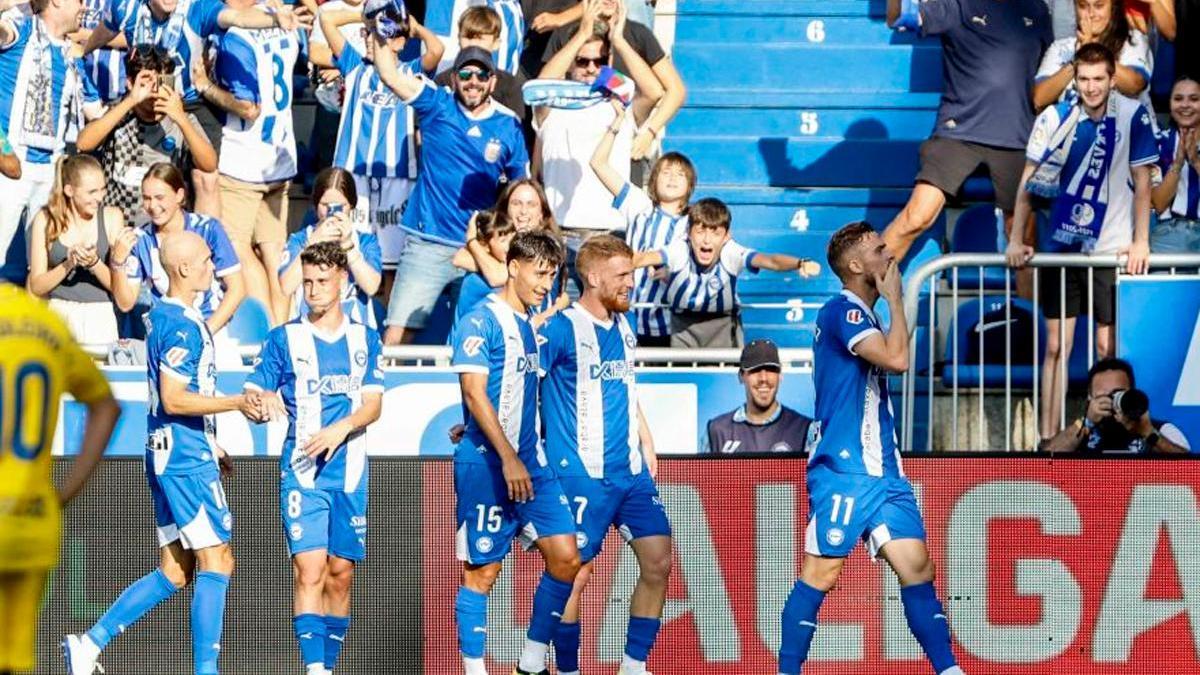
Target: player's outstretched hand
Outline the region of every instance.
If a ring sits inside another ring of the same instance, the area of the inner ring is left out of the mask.
[[[262,392],[260,395],[260,411],[262,415],[262,421],[273,421],[286,419],[287,415],[287,411],[280,397],[275,392]]]
[[[502,472],[508,488],[509,498],[518,502],[524,502],[534,498],[531,477],[522,461],[518,458],[507,459],[502,462]]]
[[[264,421],[261,405],[261,395],[257,392],[247,392],[242,395],[239,403],[238,410],[248,419],[255,422],[260,422]]]
[[[881,295],[888,300],[899,300],[902,295],[901,275],[898,269],[897,261],[893,260],[888,266],[882,277],[878,275],[875,276],[876,286]]]
[[[304,449],[306,454],[314,458],[324,455],[324,459],[328,461],[343,443],[349,434],[350,429],[348,425],[340,421],[320,430],[310,438]]]

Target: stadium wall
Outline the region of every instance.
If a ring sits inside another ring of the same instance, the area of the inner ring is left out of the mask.
[[[970,673],[1085,675],[1200,672],[1200,561],[1200,511],[1197,506],[1200,465],[1191,461],[1004,457],[912,457],[906,463],[925,516],[957,652]],[[773,673],[780,609],[798,567],[806,506],[803,459],[663,459],[658,482],[676,533],[677,550],[662,633],[649,666],[659,675]],[[452,606],[459,568],[453,558],[452,465],[446,460],[379,458],[372,460],[369,554],[354,588],[354,618],[339,673],[458,673]],[[62,673],[56,645],[63,633],[85,630],[124,586],[157,564],[152,519],[140,461],[110,458],[67,515],[63,563],[53,580],[39,632],[42,673]],[[226,490],[235,516],[234,548],[238,563],[231,588],[222,653],[223,673],[269,675],[300,671],[290,620],[290,570],[278,517],[277,466],[269,459],[240,459]],[[872,562],[856,551],[840,586],[828,597],[807,674],[924,674],[928,669],[905,625],[897,585],[884,564]],[[612,534],[585,601],[583,659],[585,673],[613,672],[619,659],[636,561]],[[101,658],[110,673],[189,673],[188,593],[184,591],[116,640]],[[509,564],[494,593],[489,615],[489,652],[495,673],[515,662],[539,566],[536,555],[518,554]]]

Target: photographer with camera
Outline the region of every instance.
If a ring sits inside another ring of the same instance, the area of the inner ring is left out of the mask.
[[[1146,393],[1135,388],[1135,378],[1132,366],[1125,359],[1109,358],[1096,362],[1088,372],[1088,403],[1085,415],[1042,444],[1040,449],[1052,452],[1066,452],[1189,453],[1190,445],[1180,429],[1171,423],[1151,419],[1149,411],[1150,401]]]

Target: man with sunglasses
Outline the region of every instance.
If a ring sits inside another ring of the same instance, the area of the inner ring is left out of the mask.
[[[575,255],[584,242],[596,235],[625,229],[626,219],[614,208],[612,194],[589,167],[593,151],[607,133],[614,136],[611,164],[625,183],[629,181],[636,127],[648,118],[662,94],[662,87],[650,67],[626,38],[624,6],[619,5],[611,20],[613,28],[605,35],[594,30],[600,20],[600,3],[587,4],[578,32],[542,69],[538,79],[566,79],[586,85],[594,84],[603,68],[611,65],[614,54],[627,70],[620,72],[633,78],[636,89],[631,115],[620,115],[605,100],[577,108],[543,106],[535,108],[537,138],[533,155],[533,174],[543,182],[550,207],[563,232],[569,249],[568,264],[572,279],[581,286],[574,271]]]
[[[453,64],[453,90],[439,88],[424,77],[397,68],[396,56],[388,50],[376,47],[375,62],[381,81],[416,112],[422,135],[422,150],[417,182],[404,213],[402,227],[406,235],[388,305],[386,344],[399,344],[411,340],[412,332],[423,328],[441,292],[462,275],[451,263],[457,249],[465,245],[467,224],[473,212],[494,206],[501,177],[511,181],[527,177],[529,162],[519,119],[513,112],[492,99],[497,82],[491,53],[479,47],[469,47],[460,51]],[[379,40],[374,34],[367,40]]]

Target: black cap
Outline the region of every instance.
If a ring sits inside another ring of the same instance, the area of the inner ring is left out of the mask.
[[[781,370],[781,362],[778,348],[772,341],[765,339],[758,339],[746,344],[742,351],[740,361],[740,367],[743,372],[750,372],[766,368],[772,368],[776,370]]]
[[[468,64],[476,64],[481,66],[489,72],[495,72],[495,68],[491,53],[477,46],[470,46],[460,51],[455,59],[453,63],[453,68],[457,70]]]

